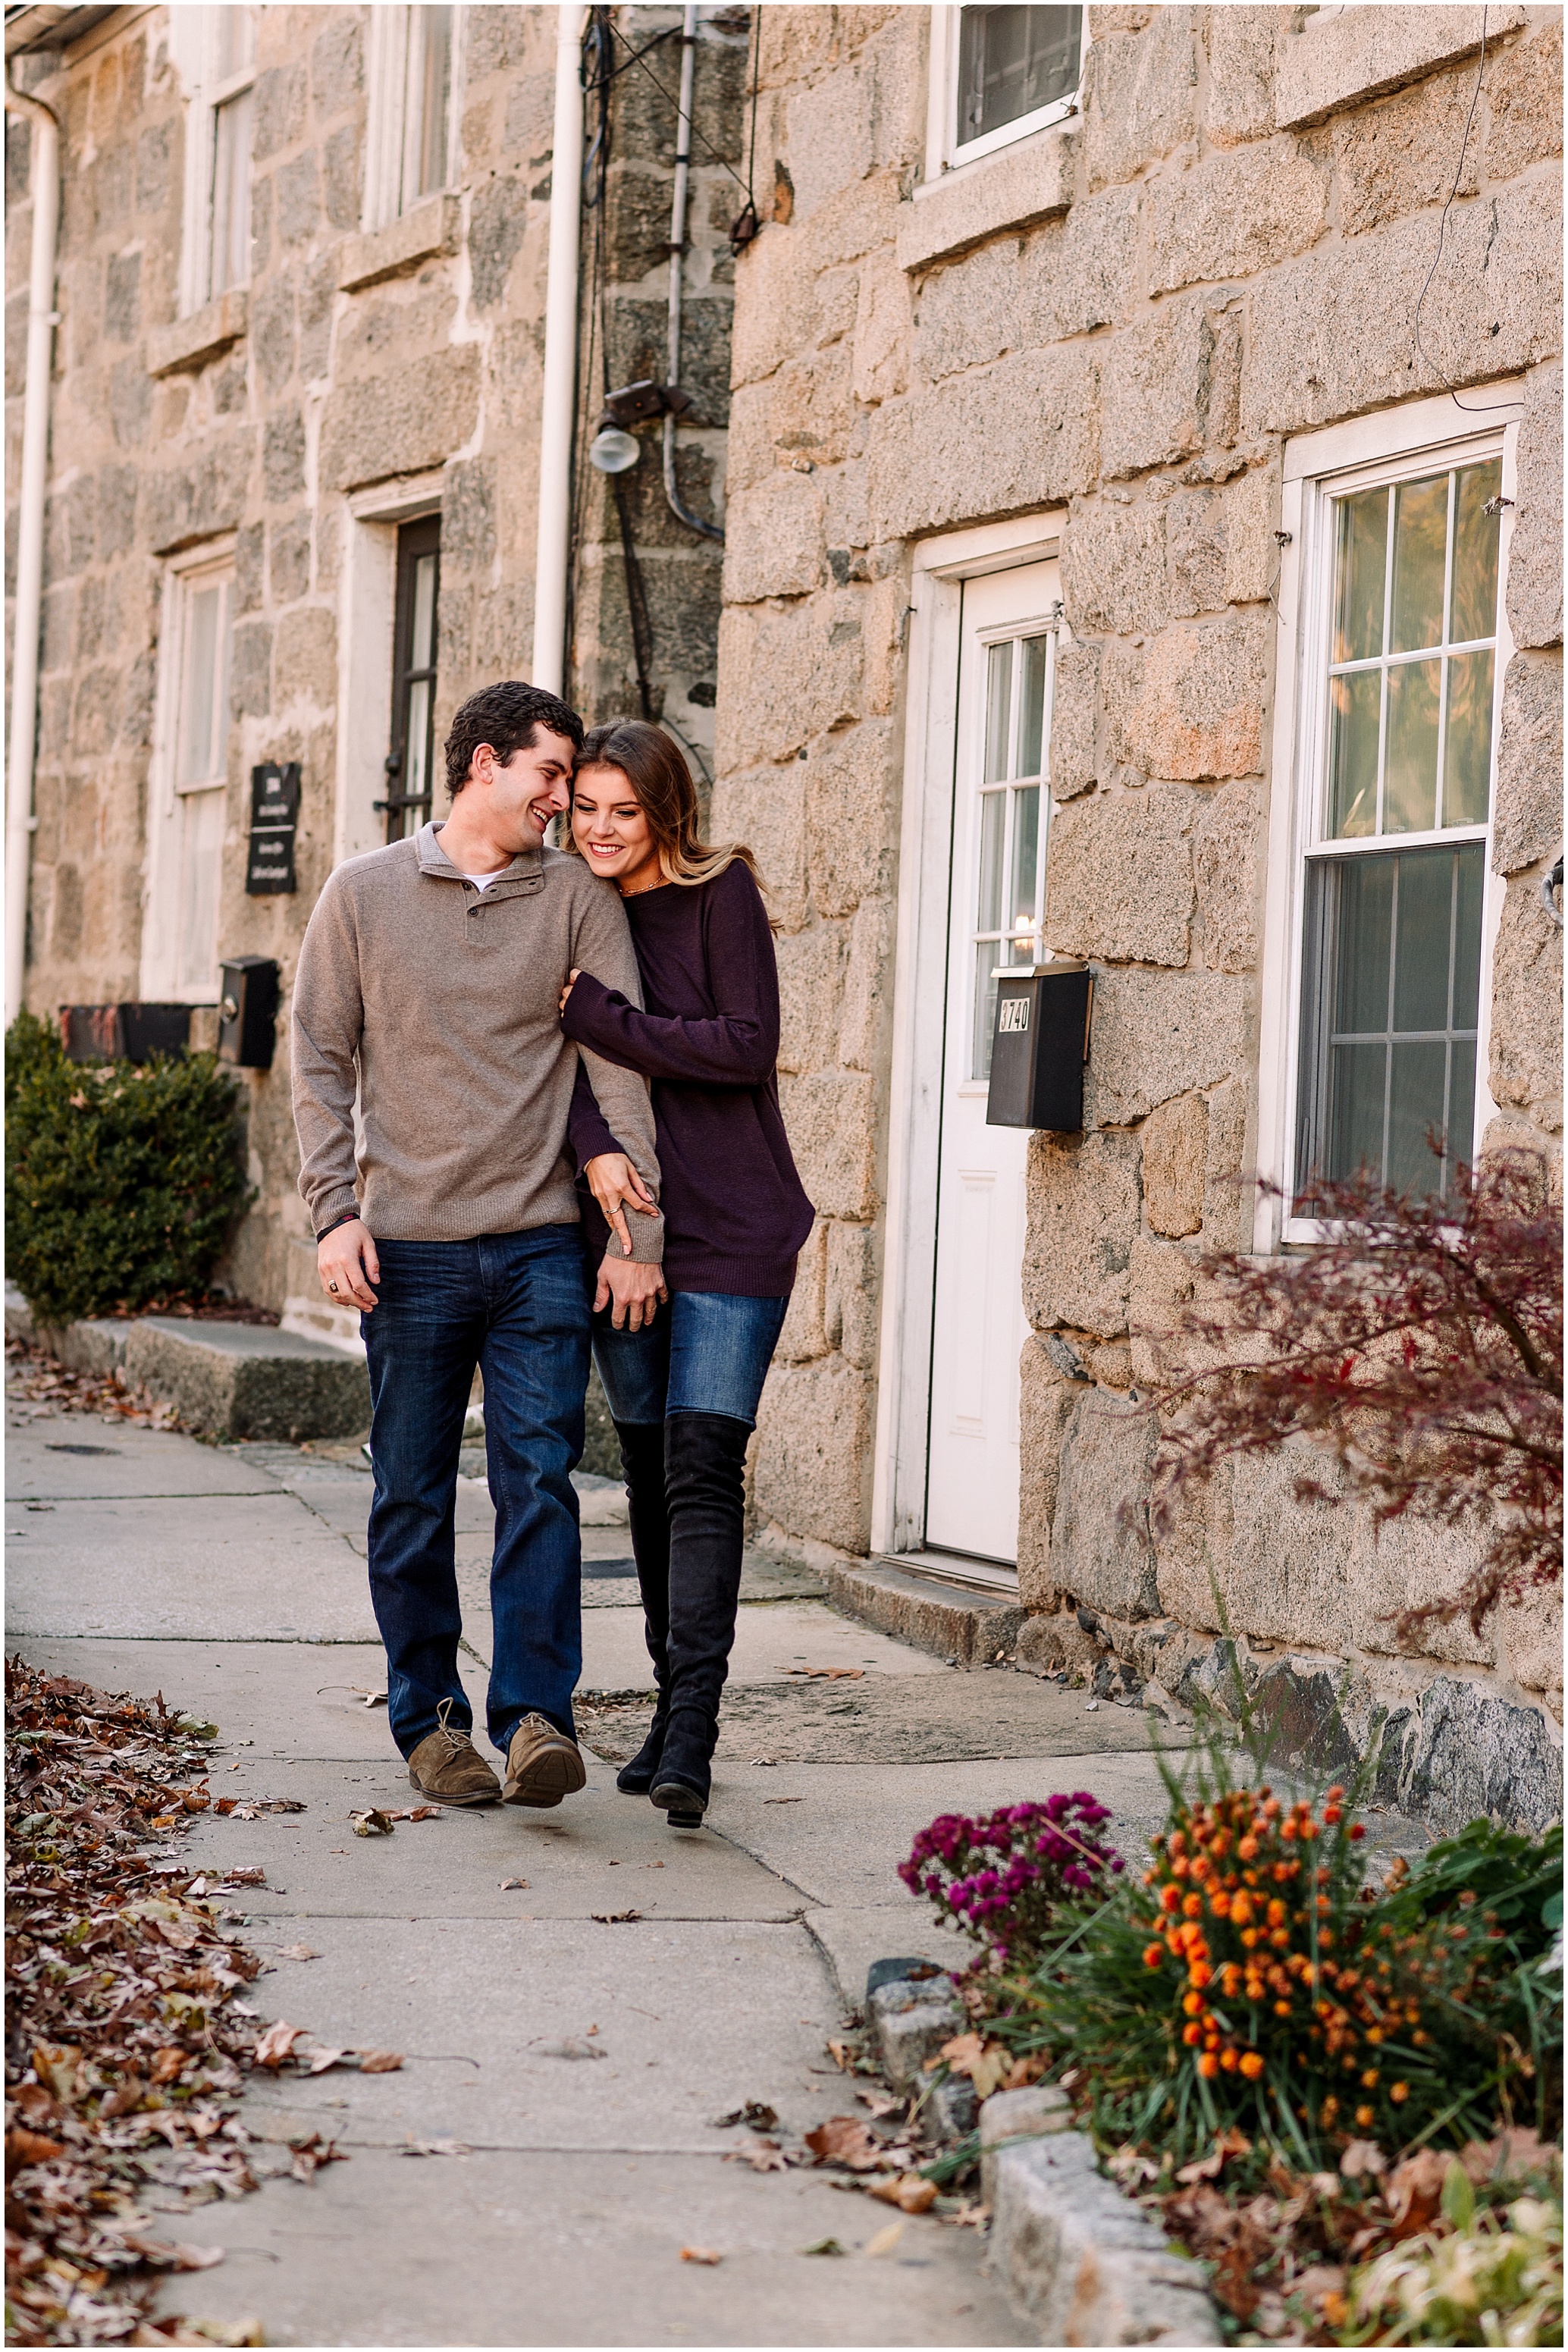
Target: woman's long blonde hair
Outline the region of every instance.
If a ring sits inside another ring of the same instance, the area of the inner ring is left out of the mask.
[[[736,861],[746,866],[761,890],[767,888],[752,851],[742,844],[709,845],[700,838],[697,792],[681,751],[663,730],[647,720],[626,719],[590,730],[574,761],[574,773],[589,768],[610,768],[624,772],[647,819],[657,848],[660,869],[668,882],[691,887],[710,881]],[[574,829],[568,824],[563,847],[579,856]]]

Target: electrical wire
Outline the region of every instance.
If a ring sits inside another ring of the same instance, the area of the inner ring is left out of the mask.
[[[692,124],[689,133],[704,149],[712,161],[719,164],[737,184],[744,189],[746,185],[735,170]],[[678,96],[662,84],[645,62],[644,52],[632,52],[626,64],[638,64],[657,89],[679,112],[679,103]],[[612,23],[610,28],[615,39],[629,49],[630,46],[623,33]]]
[[[1489,7],[1483,5],[1478,69],[1454,176],[1441,215],[1436,248],[1415,310],[1414,339],[1417,357],[1432,371],[1458,408],[1466,414],[1483,415],[1497,413],[1520,404],[1516,402],[1470,404],[1461,400],[1450,379],[1426,351],[1421,337],[1421,312],[1443,257],[1447,218],[1459,190],[1470,136],[1483,85],[1487,51],[1487,25]]]

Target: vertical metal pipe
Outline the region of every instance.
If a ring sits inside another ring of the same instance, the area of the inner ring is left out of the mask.
[[[564,690],[571,520],[572,461],[576,387],[580,234],[584,133],[581,51],[586,9],[578,4],[559,7],[539,485],[532,683],[558,695]]]
[[[50,382],[59,199],[59,145],[58,120],[43,102],[14,89],[6,62],[5,107],[28,120],[32,131],[31,194],[33,211],[14,625],[11,719],[6,814],[5,923],[5,1020],[7,1026],[21,1009],[24,994],[33,813],[45,511],[48,446]]]
[[[686,235],[698,7],[689,0],[684,10],[670,238],[667,382],[673,387],[679,383],[681,354],[683,271]],[[680,499],[676,475],[676,417],[668,412],[663,422],[663,478],[668,504],[679,520],[702,535],[722,541],[723,530],[689,511]]]

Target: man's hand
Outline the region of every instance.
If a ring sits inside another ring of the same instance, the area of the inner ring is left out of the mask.
[[[634,1332],[650,1326],[659,1303],[668,1299],[668,1295],[660,1266],[625,1261],[609,1251],[601,1263],[593,1309],[597,1313],[613,1301],[612,1325],[615,1329],[626,1328]]]
[[[658,1215],[658,1207],[631,1160],[624,1153],[602,1153],[587,1162],[584,1171],[592,1193],[621,1244],[623,1255],[629,1258],[633,1254],[633,1244],[624,1213],[624,1204],[629,1204],[646,1215]]]
[[[318,1271],[324,1292],[337,1304],[346,1306],[351,1303],[370,1313],[377,1303],[373,1285],[380,1280],[379,1262],[374,1240],[365,1223],[357,1217],[333,1228],[318,1244]]]

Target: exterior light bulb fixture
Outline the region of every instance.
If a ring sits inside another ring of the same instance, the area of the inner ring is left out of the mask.
[[[616,425],[606,425],[597,433],[587,452],[589,462],[603,474],[617,475],[637,465],[640,454],[640,444],[635,436]]]

